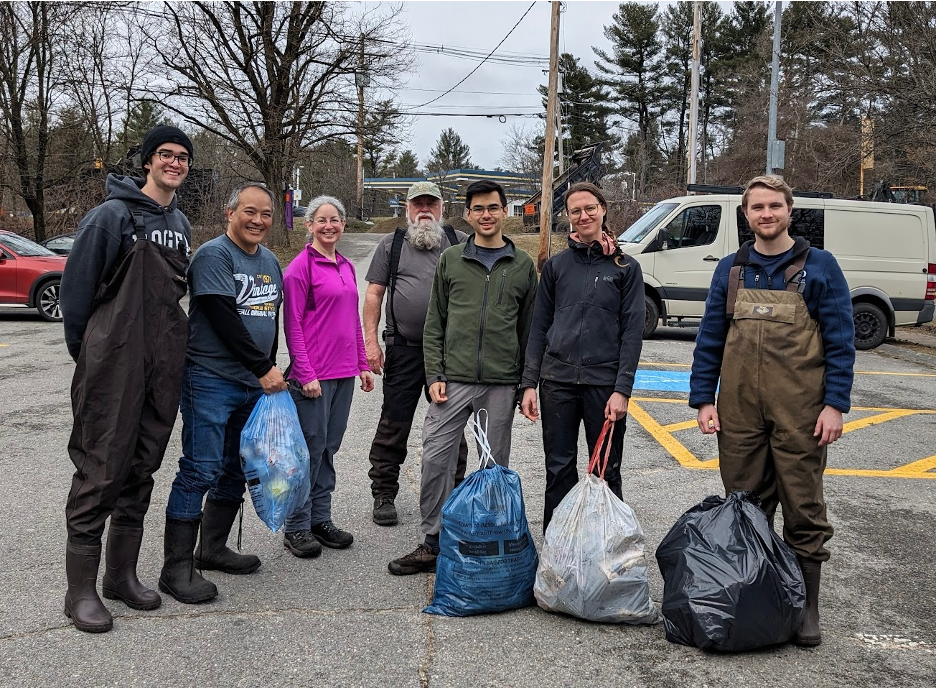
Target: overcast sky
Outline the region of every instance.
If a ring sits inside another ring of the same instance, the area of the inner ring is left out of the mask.
[[[442,94],[478,66],[480,59],[462,59],[456,56],[460,48],[480,52],[482,58],[502,40],[530,6],[531,2],[464,2],[450,1],[405,1],[401,21],[408,26],[413,43],[445,46],[445,51],[436,55],[418,51],[407,85],[398,92],[402,106],[418,106]],[[542,112],[541,98],[535,89],[548,80],[543,70],[548,67],[551,2],[538,1],[497,51],[494,56],[517,54],[544,59],[544,65],[512,65],[486,62],[454,92],[416,111],[449,113],[482,112],[488,113]],[[470,147],[472,160],[477,167],[491,169],[500,164],[501,144],[510,126],[515,123],[532,127],[538,120],[508,116],[505,124],[494,118],[443,116],[420,116],[413,120],[410,141],[403,144],[417,154],[421,166],[425,164],[442,130],[452,126]],[[620,2],[598,2],[587,0],[572,0],[566,3],[560,21],[560,52],[571,52],[593,73],[595,57],[592,46],[610,50],[610,45],[604,36],[603,27],[610,24]]]
[[[470,148],[472,162],[480,169],[493,169],[501,164],[503,143],[510,128],[515,125],[531,129],[543,120],[518,116],[514,113],[543,113],[542,98],[535,89],[548,82],[550,18],[551,1],[523,2],[404,2],[400,22],[409,27],[411,43],[445,47],[438,53],[419,52],[405,88],[398,93],[398,100],[404,107],[418,113],[443,113],[447,116],[423,115],[414,117],[409,139],[400,149],[411,148],[424,166],[443,129],[452,127]],[[612,16],[620,6],[621,2],[589,2],[585,0],[566,1],[559,22],[559,53],[570,52],[593,74],[597,74],[593,45],[612,54],[610,42],[604,37],[604,27],[612,25]],[[476,68],[475,72],[452,92],[431,103],[471,73]],[[467,113],[495,114],[494,118],[455,116]],[[481,60],[496,47],[494,57],[482,65]],[[731,12],[732,2],[720,2],[725,13]],[[507,57],[526,64],[504,63]],[[506,115],[506,122],[497,121],[500,114]],[[466,59],[466,50],[476,57]],[[657,2],[661,7],[671,3]]]

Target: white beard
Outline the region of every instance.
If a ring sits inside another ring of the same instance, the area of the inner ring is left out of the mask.
[[[416,223],[408,222],[406,238],[414,248],[425,250],[432,250],[440,246],[442,241],[443,233],[442,225],[441,221],[429,220],[424,219]]]

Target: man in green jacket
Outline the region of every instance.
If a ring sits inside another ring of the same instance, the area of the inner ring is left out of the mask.
[[[420,507],[424,540],[414,551],[389,563],[388,568],[393,575],[406,575],[435,570],[438,553],[441,509],[453,488],[460,440],[471,414],[486,410],[487,434],[493,458],[499,465],[508,466],[512,423],[528,336],[530,331],[537,278],[532,259],[501,234],[506,216],[506,196],[501,185],[482,179],[466,189],[467,218],[475,233],[464,244],[451,247],[442,253],[435,274],[423,336],[423,347],[431,404],[424,423]]]

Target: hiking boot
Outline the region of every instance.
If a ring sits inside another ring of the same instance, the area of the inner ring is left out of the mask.
[[[311,532],[318,540],[321,544],[331,548],[341,549],[350,546],[353,541],[353,536],[348,532],[338,529],[331,520],[327,520],[311,528]]]
[[[423,572],[434,572],[436,569],[436,563],[438,554],[433,552],[429,546],[421,542],[413,552],[392,561],[388,565],[389,572],[394,575],[410,575]]]
[[[398,524],[398,517],[393,498],[389,497],[377,497],[374,502],[373,517],[374,523],[381,526],[392,526]]]
[[[320,556],[322,549],[319,540],[308,530],[300,530],[302,531],[290,532],[285,533],[283,543],[285,548],[289,549],[293,555],[300,558],[315,557]]]

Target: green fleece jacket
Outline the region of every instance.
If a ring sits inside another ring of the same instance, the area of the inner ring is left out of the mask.
[[[442,253],[436,269],[423,336],[423,347],[428,385],[441,380],[485,384],[519,384],[523,365],[523,358],[530,330],[537,283],[537,276],[532,259],[507,239],[508,254],[497,261],[489,273],[478,258],[474,239],[472,235],[465,244],[450,247]]]

